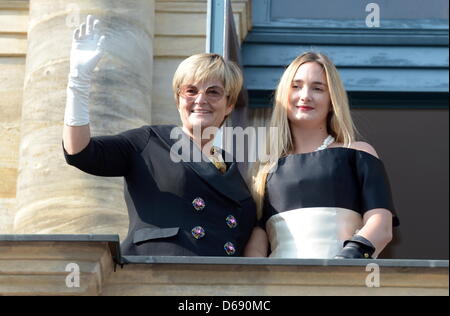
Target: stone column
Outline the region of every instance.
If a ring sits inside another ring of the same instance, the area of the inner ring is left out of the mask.
[[[38,233],[66,234],[81,233],[109,234],[118,233],[124,238],[128,228],[128,218],[123,195],[123,179],[90,176],[66,164],[63,156],[62,143],[62,133],[71,40],[76,24],[84,22],[87,15],[91,14],[100,19],[107,37],[106,46],[107,53],[100,62],[93,80],[90,103],[91,135],[111,135],[150,123],[153,55],[154,0],[59,0],[30,0],[30,18],[28,32],[28,42],[21,126],[21,137],[17,191],[17,211],[15,216],[13,232],[17,234]]]
[[[27,47],[28,3],[23,1],[10,1],[0,0],[0,234],[6,234],[11,233],[14,219],[16,203],[16,190],[18,166],[18,158],[20,138],[21,114],[26,51]]]

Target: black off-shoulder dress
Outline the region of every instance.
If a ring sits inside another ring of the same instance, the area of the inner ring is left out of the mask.
[[[392,212],[394,226],[399,226],[399,221],[395,211],[389,181],[382,161],[369,153],[353,149],[340,147],[326,149],[310,153],[290,155],[279,160],[277,167],[268,177],[262,218],[259,225],[266,228],[271,246],[271,257],[298,258],[333,258],[342,248],[343,241],[350,238],[363,226],[363,216],[367,211],[379,208],[383,208]]]

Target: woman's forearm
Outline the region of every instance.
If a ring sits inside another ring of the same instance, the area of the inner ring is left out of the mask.
[[[248,242],[244,251],[244,256],[247,257],[267,257],[268,253],[268,248],[269,244],[266,232],[261,228],[257,227],[255,228],[254,228],[251,236]]]
[[[64,118],[63,141],[66,152],[72,155],[80,152],[88,145],[90,140],[89,117],[89,98],[92,78],[94,69],[104,54],[105,35],[100,34],[100,21],[94,19],[92,15],[88,15],[85,23],[79,26],[73,33],[72,44],[70,55],[70,69],[68,79],[66,103]]]
[[[376,250],[372,257],[376,258],[389,243],[392,239],[392,214],[388,210],[382,209],[377,209],[369,211],[365,214],[364,219],[365,224],[362,228],[357,234],[369,240],[374,246]]]

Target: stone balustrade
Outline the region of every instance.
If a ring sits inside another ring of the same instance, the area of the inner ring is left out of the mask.
[[[202,296],[220,295],[229,296],[275,296],[320,295],[368,295],[372,296],[397,295],[449,295],[448,260],[342,260],[247,258],[203,257],[172,257],[120,256],[118,235],[0,235],[0,295],[102,295],[106,296],[139,295]]]

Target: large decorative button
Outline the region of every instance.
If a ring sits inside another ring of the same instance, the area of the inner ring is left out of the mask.
[[[196,226],[191,230],[192,236],[196,239],[200,239],[204,237],[205,235],[205,230],[200,226]]]
[[[198,197],[192,201],[192,204],[194,208],[196,211],[200,211],[204,209],[206,207],[206,203],[205,202],[202,198]]]
[[[237,226],[237,222],[236,218],[232,215],[228,215],[230,216],[227,216],[226,221],[228,227],[231,228],[235,228]]]
[[[228,242],[224,245],[224,249],[227,254],[228,255],[232,255],[234,254],[236,250],[233,244],[234,243]]]

